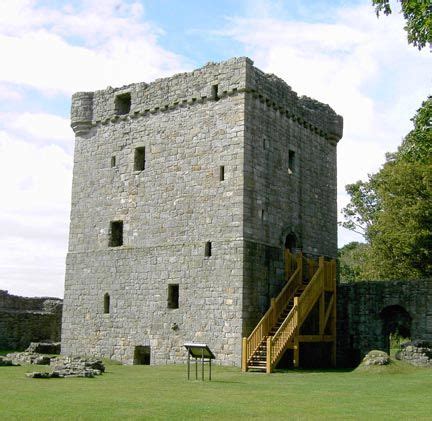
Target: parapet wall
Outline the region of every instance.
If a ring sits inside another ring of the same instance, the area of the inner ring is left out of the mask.
[[[142,82],[116,88],[109,87],[106,89],[93,92],[79,92],[74,94],[72,98],[71,117],[71,125],[77,136],[87,133],[92,126],[114,122],[119,119],[127,119],[167,111],[180,107],[206,101],[215,101],[228,95],[235,95],[244,92],[259,96],[275,109],[307,128],[329,139],[338,141],[342,137],[343,123],[342,117],[336,114],[328,105],[307,97],[299,97],[283,80],[272,74],[267,74],[253,66],[253,61],[246,57],[240,57],[217,63],[209,63],[203,67],[190,72],[177,74],[171,77],[159,79],[149,84]],[[130,111],[122,115],[118,115],[115,102],[117,96],[130,93]]]
[[[284,80],[273,74],[267,74],[252,66],[253,63],[250,60],[247,75],[247,91],[252,93],[272,107],[296,122],[326,138],[337,141],[342,138],[343,132],[343,119],[340,115],[336,114],[330,106],[313,99],[305,96],[299,97]]]
[[[17,350],[25,349],[31,342],[44,341],[42,340],[60,341],[62,306],[62,299],[48,297],[36,298],[30,298],[11,295],[6,291],[0,289],[0,349]]]

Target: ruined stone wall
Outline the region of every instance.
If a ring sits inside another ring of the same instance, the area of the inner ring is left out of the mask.
[[[60,341],[62,310],[62,300],[55,298],[30,298],[11,295],[6,291],[0,289],[0,349],[17,350],[21,350],[27,348],[30,343],[43,340]]]
[[[116,89],[73,94],[71,124],[76,134],[70,234],[66,273],[62,352],[66,354],[88,353],[132,363],[135,346],[150,346],[152,363],[184,361],[183,343],[187,341],[208,342],[222,364],[240,364],[241,338],[266,309],[268,298],[279,290],[283,279],[282,253],[285,230],[294,228],[301,230],[303,244],[312,253],[334,256],[336,252],[335,145],[341,135],[342,121],[329,107],[309,99],[299,98],[281,79],[261,73],[248,58],[236,58],[220,63],[210,63],[200,69],[149,83],[139,83]],[[118,247],[109,247],[111,221],[123,221],[123,244]],[[179,284],[179,309],[167,308],[167,291],[170,284]],[[289,145],[297,152],[297,170],[289,177],[286,159]],[[145,148],[145,169],[134,170],[135,148]],[[127,112],[119,113],[118,99],[131,98]],[[109,313],[105,312],[104,297],[107,293],[111,299]],[[204,256],[207,241],[211,243],[211,256]],[[261,152],[263,136],[270,145]]]
[[[389,343],[384,318],[385,311],[391,307],[406,311],[411,319],[410,328],[411,339],[419,339],[432,340],[432,279],[415,281],[391,281],[361,282],[350,284],[341,284],[338,289],[338,364],[347,366],[356,365],[370,350],[377,349],[388,352]]]

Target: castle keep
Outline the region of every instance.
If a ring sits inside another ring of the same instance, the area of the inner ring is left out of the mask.
[[[335,258],[337,253],[336,164],[336,145],[342,134],[342,118],[328,106],[306,97],[299,97],[281,78],[261,72],[249,58],[235,58],[221,63],[210,63],[200,69],[149,83],[138,83],[116,89],[75,93],[72,99],[71,124],[76,136],[69,245],[67,260],[62,335],[62,354],[94,354],[128,363],[173,363],[185,359],[183,342],[207,342],[222,364],[240,365],[242,337],[249,335],[284,284],[284,249],[301,250],[307,255]]]

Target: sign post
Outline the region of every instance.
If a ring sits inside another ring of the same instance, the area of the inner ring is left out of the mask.
[[[201,373],[202,381],[204,381],[204,366],[207,361],[209,364],[209,379],[211,382],[211,360],[216,358],[215,356],[209,348],[207,344],[191,343],[185,343],[184,345],[188,353],[187,369],[188,371],[188,380],[190,380],[190,361],[191,357],[195,359],[195,373],[196,381],[198,378],[198,359],[201,359]]]

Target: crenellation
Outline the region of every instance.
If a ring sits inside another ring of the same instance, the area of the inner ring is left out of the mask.
[[[116,89],[109,87],[104,90],[74,94],[72,101],[72,128],[79,134],[84,134],[93,125],[113,123],[119,120],[126,120],[168,111],[188,105],[200,104],[206,101],[214,101],[245,92],[251,93],[267,106],[296,121],[313,131],[319,132],[323,136],[333,140],[339,140],[342,136],[342,118],[335,113],[328,105],[304,96],[299,98],[296,92],[280,78],[272,74],[267,74],[254,67],[250,59],[242,57],[219,63],[209,63],[201,68],[189,73],[180,73],[171,77],[158,79],[148,84],[143,82],[124,86]],[[115,107],[115,97],[129,93],[131,97],[130,112],[124,115],[117,115]],[[218,85],[218,99],[213,98],[212,88]]]

